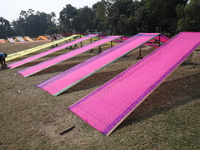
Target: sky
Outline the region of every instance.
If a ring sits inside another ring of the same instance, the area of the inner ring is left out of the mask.
[[[93,7],[91,6],[101,0],[2,0],[0,4],[0,17],[2,17],[7,20],[11,23],[13,20],[17,20],[17,18],[19,18],[21,10],[26,11],[28,11],[28,9],[31,9],[35,11],[35,12],[39,11],[40,12],[44,12],[48,14],[52,13],[50,12],[55,12],[56,14],[56,18],[60,17],[59,16],[59,13],[66,5],[70,4],[74,7],[79,8],[83,8],[84,6]]]

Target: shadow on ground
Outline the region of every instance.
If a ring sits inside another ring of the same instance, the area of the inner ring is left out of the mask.
[[[172,109],[179,106],[184,105],[192,101],[200,98],[200,89],[199,91],[200,83],[200,73],[198,73],[193,75],[162,83],[142,104],[127,117],[124,121],[119,127],[119,128],[123,128],[124,126],[128,126],[141,121],[163,113]]]

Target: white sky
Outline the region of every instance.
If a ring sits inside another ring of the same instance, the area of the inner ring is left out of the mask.
[[[68,4],[70,4],[74,7],[78,8],[82,8],[85,6],[87,6],[91,8],[93,4],[94,4],[101,0],[4,0],[0,2],[0,17],[2,17],[11,22],[16,19],[19,18],[21,10],[28,11],[28,9],[32,9],[36,12],[38,11],[47,13],[48,14],[52,12],[55,12],[56,14],[56,18],[60,17],[59,16],[59,12]]]

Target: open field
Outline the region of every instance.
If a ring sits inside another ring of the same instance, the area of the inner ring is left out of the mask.
[[[69,51],[67,48],[60,51],[34,61],[14,69],[0,69],[0,150],[93,150],[138,150],[142,149],[147,150],[196,150],[200,149],[200,65],[191,65],[184,63],[175,70],[147,99],[108,137],[100,133],[67,109],[71,105],[97,88],[121,72],[137,62],[138,50],[132,52],[99,71],[85,80],[76,85],[57,97],[53,97],[48,93],[34,86],[60,73],[97,54],[95,49],[94,53],[87,52],[44,70],[32,76],[25,78],[16,72],[28,67]],[[8,54],[34,47],[46,43],[44,42],[38,42],[36,43],[10,44],[0,44],[0,52],[4,52]],[[200,63],[200,51],[196,51],[187,59],[190,61]],[[145,47],[142,52],[143,56],[148,54],[154,50],[149,47]],[[62,131],[75,125],[74,129],[63,135],[58,134]],[[9,62],[8,64],[35,54],[42,51],[39,51]]]

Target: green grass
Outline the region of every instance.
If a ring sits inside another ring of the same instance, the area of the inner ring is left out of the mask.
[[[108,137],[102,134],[93,128],[67,109],[68,107],[76,102],[136,62],[138,51],[133,52],[109,65],[83,81],[76,85],[57,97],[53,97],[48,93],[36,87],[36,85],[81,62],[97,54],[87,52],[44,70],[32,76],[25,78],[16,72],[28,67],[71,50],[65,49],[45,57],[34,61],[18,68],[10,69],[0,70],[0,143],[0,149],[5,150],[58,150],[94,150],[98,149],[105,150],[169,150],[196,150],[200,149],[200,88],[200,66],[188,65],[182,65],[177,69],[127,118],[123,121],[117,129]],[[44,43],[27,43],[25,44],[4,44],[0,45],[0,52],[12,53],[39,45]],[[200,51],[194,51],[191,61],[200,62]],[[76,126],[73,130],[61,136],[59,133],[72,126]],[[142,55],[146,55],[152,51],[151,49],[142,51]],[[24,56],[8,63],[8,64],[32,55],[30,53],[28,56]]]

